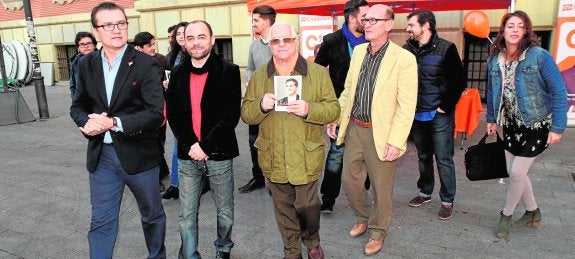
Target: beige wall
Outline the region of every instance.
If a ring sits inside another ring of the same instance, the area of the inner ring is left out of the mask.
[[[204,3],[204,1],[191,1],[191,4],[187,5],[182,8],[173,9],[173,4],[178,1],[166,1],[162,4],[156,4],[146,0],[136,2],[136,6],[141,14],[141,26],[142,30],[150,32],[156,36],[158,40],[158,52],[165,55],[169,46],[167,36],[167,28],[182,21],[204,20],[208,22],[211,26],[215,36],[220,39],[227,38],[232,39],[233,51],[233,59],[235,63],[243,67],[247,66],[248,51],[251,41],[251,16],[245,3],[229,3],[226,5],[214,5],[215,0]],[[275,21],[287,21],[297,26],[298,19],[297,15],[280,14]],[[200,5],[196,2],[202,2]]]
[[[158,40],[158,52],[165,55],[168,48],[167,31],[168,27],[181,21],[205,20],[212,25],[216,38],[231,38],[233,46],[233,61],[244,68],[247,63],[247,54],[251,40],[251,17],[247,10],[246,1],[236,0],[140,0],[135,2],[134,9],[126,9],[129,20],[129,38],[132,39],[135,34],[141,31],[148,31],[156,36]],[[56,46],[73,44],[75,34],[79,31],[91,31],[89,13],[82,13],[35,19],[35,28],[39,54],[41,62],[57,62],[56,51]],[[539,1],[532,0],[517,1],[516,10],[524,10],[531,16],[535,29],[548,30],[553,30],[556,22],[558,0],[547,0],[544,5]],[[463,18],[467,11],[444,11],[436,13],[437,25],[440,36],[456,43],[462,57],[464,42]],[[27,41],[26,26],[24,19],[14,21],[0,22],[2,41],[16,40]],[[404,30],[406,26],[406,14],[397,14],[391,38],[396,43],[403,44],[407,36]],[[496,31],[500,20],[507,10],[490,10],[485,12],[490,18],[492,31]],[[297,26],[298,20],[298,15],[279,14],[276,20],[289,22]],[[343,24],[343,17],[338,17],[339,24]],[[555,46],[552,38],[550,46]]]

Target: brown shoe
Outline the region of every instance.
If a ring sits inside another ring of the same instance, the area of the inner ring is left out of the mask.
[[[453,206],[453,204],[449,205],[442,205],[438,213],[438,218],[441,220],[448,220],[452,218]]]
[[[350,237],[354,238],[359,236],[366,232],[367,228],[367,224],[363,223],[356,223],[352,228],[349,233]]]
[[[381,251],[384,240],[380,240],[370,239],[365,246],[364,253],[368,256],[374,255]]]
[[[312,249],[308,249],[308,259],[324,259],[324,253],[321,247],[321,246],[318,245],[318,246]]]

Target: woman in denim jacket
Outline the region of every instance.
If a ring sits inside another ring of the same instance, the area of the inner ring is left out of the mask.
[[[541,214],[534,197],[532,185],[527,173],[536,156],[542,152],[551,144],[558,143],[566,126],[566,88],[556,64],[548,52],[538,46],[538,40],[532,29],[531,21],[525,12],[517,11],[506,15],[502,21],[497,38],[492,45],[488,62],[487,111],[487,131],[490,135],[495,133],[498,125],[503,127],[503,131],[507,169],[510,176],[507,191],[505,207],[500,213],[500,222],[495,235],[499,238],[508,238],[512,215],[519,202],[523,201],[526,211],[522,218],[517,221],[513,222],[513,226],[538,228],[541,220]]]

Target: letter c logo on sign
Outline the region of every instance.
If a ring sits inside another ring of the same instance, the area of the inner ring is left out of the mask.
[[[568,22],[564,22],[558,26],[559,28],[557,38],[556,37],[557,43],[556,54],[555,58],[557,63],[560,64],[568,59],[573,59],[575,56],[575,20]],[[561,70],[561,64],[560,67]]]
[[[575,49],[575,29],[570,31],[569,31],[567,35],[566,42],[567,46],[571,48]]]
[[[318,44],[318,37],[316,35],[310,34],[306,39],[306,48],[309,49],[313,50],[314,49],[316,44]]]

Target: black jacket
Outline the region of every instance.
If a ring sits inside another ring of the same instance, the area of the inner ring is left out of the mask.
[[[323,41],[320,46],[320,48],[314,62],[323,66],[328,67],[329,65],[329,72],[336,95],[338,98],[344,89],[344,85],[347,73],[348,72],[351,58],[349,52],[348,43],[341,28],[335,32],[328,34],[323,37]]]
[[[116,77],[109,106],[107,101],[101,54],[102,50],[89,53],[79,60],[79,70],[76,96],[71,107],[70,114],[78,127],[84,126],[87,122],[89,114],[106,112],[110,117],[119,117],[123,128],[123,132],[110,131],[115,149],[122,166],[129,174],[135,174],[149,169],[158,165],[163,155],[157,128],[164,122],[163,111],[164,101],[162,88],[157,61],[150,56],[136,50],[131,46],[127,46]],[[103,142],[104,134],[94,136],[88,136],[87,167],[88,171],[93,172],[98,163]]]
[[[188,154],[191,146],[198,142],[203,151],[208,155],[209,159],[218,161],[231,159],[239,155],[235,129],[240,119],[241,91],[241,80],[238,66],[219,57],[213,50],[209,58],[201,69],[193,68],[190,58],[172,69],[168,89],[166,93],[167,117],[173,132],[178,142],[178,159],[192,160]],[[201,140],[198,139],[193,131],[191,114],[192,110],[190,99],[190,76],[193,70],[208,73],[201,101]]]
[[[438,37],[435,32],[428,43],[420,47],[418,42],[413,40],[408,40],[403,47],[415,55],[418,63],[418,98],[416,112],[422,112],[435,110],[439,107],[446,112],[450,112],[454,110],[462,92],[466,86],[466,80],[461,61],[455,44]]]

